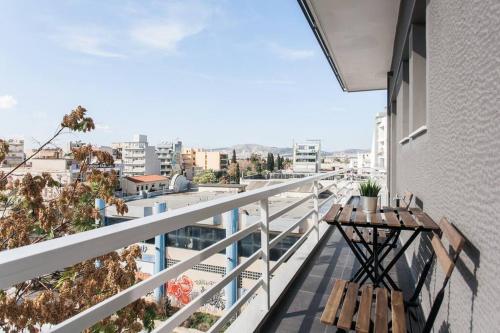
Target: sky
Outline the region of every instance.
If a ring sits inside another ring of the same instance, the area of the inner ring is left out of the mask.
[[[222,0],[184,1],[112,0],[103,1],[75,0],[7,0],[0,2],[0,137],[24,138],[27,147],[35,147],[54,133],[63,115],[78,105],[84,106],[96,124],[96,131],[84,135],[66,134],[59,139],[57,144],[76,139],[103,145],[130,140],[135,133],[147,134],[151,145],[180,138],[185,146],[212,148],[250,143],[289,148],[294,140],[321,139],[323,148],[330,151],[370,147],[375,113],[384,111],[386,100],[384,91],[353,93],[343,93],[308,24],[295,0]]]

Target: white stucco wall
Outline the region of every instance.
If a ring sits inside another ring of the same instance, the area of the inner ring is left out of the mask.
[[[436,220],[446,215],[468,240],[450,283],[442,306],[434,327],[435,332],[495,332],[500,325],[500,191],[500,2],[493,0],[458,1],[454,0],[430,0],[427,9],[427,133],[401,146],[396,137],[391,141],[397,145],[397,151],[394,189],[401,193],[405,190],[411,190],[423,204],[424,210]],[[434,265],[431,278],[423,292],[423,310],[428,313],[430,301],[442,282],[442,275]],[[417,272],[422,251],[416,248],[408,252],[408,260]],[[420,239],[415,245],[425,246]]]

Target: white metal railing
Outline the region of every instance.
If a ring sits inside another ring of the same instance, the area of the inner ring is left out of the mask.
[[[265,308],[270,309],[269,293],[271,274],[292,255],[314,231],[315,239],[319,240],[319,210],[331,201],[331,197],[319,203],[319,180],[341,174],[346,171],[339,171],[316,175],[205,202],[134,220],[6,251],[0,252],[0,289],[6,289],[14,284],[64,268],[85,260],[99,256],[140,241],[185,227],[197,222],[255,202],[259,202],[261,214],[259,223],[253,224],[198,252],[191,257],[174,265],[87,309],[52,328],[53,332],[77,332],[89,327],[150,292],[167,281],[174,278],[234,243],[259,230],[261,234],[261,249],[255,253],[225,275],[220,281],[193,300],[156,328],[154,332],[170,332],[210,299],[216,293],[258,259],[263,261],[262,277],[212,327],[210,331],[215,331],[224,325],[240,310],[242,305],[260,288],[267,294]],[[270,267],[269,250],[312,215],[313,224],[289,250]],[[311,199],[314,207],[271,241],[269,237],[269,223]],[[278,194],[286,192],[309,183],[313,183],[313,193],[304,197],[274,213],[269,215],[269,198]],[[336,190],[337,194],[353,186],[351,182]],[[321,193],[337,185],[335,183],[322,189]]]

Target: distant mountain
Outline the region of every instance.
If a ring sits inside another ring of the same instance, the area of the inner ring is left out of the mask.
[[[278,147],[268,146],[256,144],[238,144],[229,147],[225,147],[210,149],[213,151],[221,151],[230,154],[235,150],[238,158],[246,158],[251,156],[251,154],[259,154],[265,157],[269,152],[275,155],[279,154],[282,156],[293,156],[293,149],[290,147]],[[328,156],[336,154],[350,154],[364,153],[369,152],[369,150],[363,149],[347,149],[347,150],[332,152],[322,151],[322,156]]]

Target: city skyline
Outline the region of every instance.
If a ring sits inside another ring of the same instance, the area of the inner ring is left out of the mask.
[[[368,149],[371,143],[373,120],[376,113],[384,110],[386,99],[383,91],[360,93],[352,95],[342,93],[313,35],[307,29],[307,23],[294,2],[243,1],[236,3],[225,1],[181,1],[135,3],[131,2],[94,2],[92,6],[82,2],[61,3],[46,1],[21,3],[7,2],[0,4],[0,30],[16,32],[4,36],[4,50],[0,55],[0,117],[8,121],[0,121],[0,136],[5,137],[23,137],[27,147],[34,147],[52,134],[63,115],[79,104],[87,108],[96,122],[96,133],[63,136],[60,141],[81,140],[103,145],[125,140],[137,133],[147,134],[152,144],[180,137],[186,146],[212,148],[243,144],[259,144],[278,147],[291,147],[293,142],[313,138],[321,139],[324,150],[335,151],[352,148]],[[280,124],[283,119],[288,121],[285,129]]]

